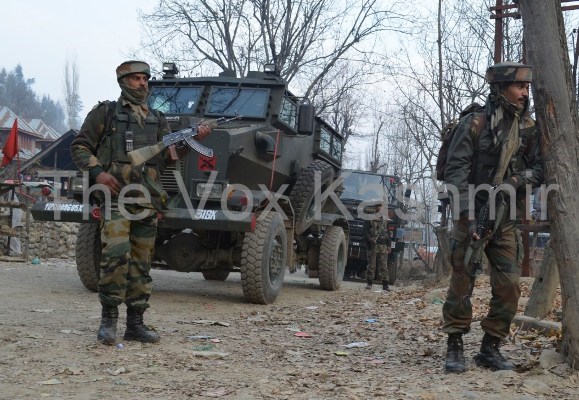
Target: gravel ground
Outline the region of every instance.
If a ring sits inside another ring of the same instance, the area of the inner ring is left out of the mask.
[[[492,372],[475,366],[472,359],[479,347],[482,334],[478,321],[485,314],[490,291],[487,277],[479,278],[473,298],[476,322],[464,341],[469,370],[461,375],[445,374],[443,368],[446,338],[440,331],[441,308],[445,292],[444,287],[425,287],[420,283],[399,283],[388,293],[364,290],[364,283],[345,281],[338,292],[321,291],[316,280],[307,278],[303,271],[286,275],[286,282],[275,304],[267,306],[249,304],[244,301],[238,275],[232,275],[224,282],[203,281],[202,275],[153,270],[155,288],[145,321],[162,335],[161,343],[152,345],[120,341],[117,346],[104,346],[95,342],[100,310],[96,294],[88,292],[81,284],[72,261],[42,260],[40,265],[0,262],[0,399],[144,399],[368,399],[579,399],[579,373],[563,364],[555,351],[559,332],[550,337],[515,330],[502,349],[519,367],[518,371]],[[522,296],[528,296],[532,278],[524,278]],[[120,338],[124,331],[124,319],[119,324]]]

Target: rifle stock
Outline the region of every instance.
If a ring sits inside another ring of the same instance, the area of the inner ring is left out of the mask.
[[[157,155],[166,148],[163,142],[160,142],[154,145],[149,146],[128,152],[127,154],[133,166],[141,165]]]

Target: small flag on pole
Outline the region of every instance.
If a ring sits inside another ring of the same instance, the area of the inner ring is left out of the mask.
[[[3,167],[9,164],[12,160],[18,153],[18,128],[17,119],[15,119],[13,126],[2,150],[3,155],[4,155],[0,166]]]

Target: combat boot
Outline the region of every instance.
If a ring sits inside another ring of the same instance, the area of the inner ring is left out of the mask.
[[[151,329],[143,323],[143,318],[144,310],[139,310],[128,306],[127,311],[127,327],[124,336],[124,340],[133,340],[145,343],[155,343],[159,341],[160,337],[158,333]]]
[[[371,290],[372,288],[373,283],[372,281],[368,281],[366,286],[365,289],[367,290]]]
[[[466,371],[465,359],[464,355],[463,346],[462,334],[458,333],[454,333],[448,335],[446,360],[445,367],[446,372],[455,373],[461,373]]]
[[[386,292],[390,291],[388,283],[388,281],[383,281],[382,284],[382,290]]]
[[[117,331],[118,311],[118,307],[102,304],[102,314],[101,321],[97,336],[97,340],[102,343],[107,345],[111,345],[115,344]]]
[[[501,338],[493,336],[485,332],[481,345],[480,352],[474,357],[475,363],[479,366],[491,369],[492,370],[512,370],[515,368],[513,364],[507,361],[500,353],[499,349]]]

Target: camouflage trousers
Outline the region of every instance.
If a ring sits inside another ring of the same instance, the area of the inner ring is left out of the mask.
[[[490,335],[503,338],[508,335],[511,323],[516,313],[520,294],[519,281],[521,274],[521,266],[523,254],[523,249],[521,239],[514,223],[508,223],[499,233],[489,241],[485,249],[485,253],[489,261],[490,283],[492,296],[490,301],[488,313],[481,322],[481,328]],[[468,295],[471,281],[465,270],[464,258],[466,249],[469,243],[468,237],[468,221],[456,221],[451,234],[452,268],[452,274],[446,300],[443,306],[443,333],[468,333],[472,319],[472,304]]]
[[[388,281],[388,266],[387,262],[388,258],[388,245],[380,244],[374,244],[370,250],[368,254],[367,277],[367,282],[373,281],[376,279],[380,279],[383,281]]]
[[[102,219],[101,224],[101,239],[102,247],[100,267],[101,275],[99,282],[99,298],[102,304],[117,306],[124,302],[128,306],[138,309],[143,310],[149,307],[148,300],[152,291],[152,279],[150,275],[151,263],[157,231],[157,214],[156,210],[136,205],[125,205],[130,217],[129,219],[126,212],[124,217],[114,204],[111,208],[110,219]],[[105,209],[103,215],[107,215]]]

